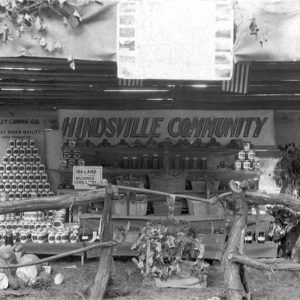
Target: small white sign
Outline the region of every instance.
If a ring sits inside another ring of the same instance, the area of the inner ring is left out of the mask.
[[[100,184],[102,180],[102,167],[100,166],[74,166],[73,169],[73,184],[75,189],[93,189],[96,187],[89,185],[92,184]]]

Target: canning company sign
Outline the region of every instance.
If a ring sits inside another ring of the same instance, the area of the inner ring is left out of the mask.
[[[105,111],[96,111],[60,110],[59,115],[60,126],[64,139],[75,139],[79,138],[88,139],[96,144],[100,143],[102,139],[107,139],[113,144],[117,144],[122,138],[129,142],[139,139],[144,142],[153,137],[157,141],[163,141],[166,137],[174,140],[183,139],[194,140],[200,137],[204,142],[213,137],[223,144],[227,143],[232,139],[242,139],[251,141],[254,145],[275,145],[274,130],[274,120],[273,111],[266,110],[254,111],[208,111],[186,110],[143,110],[119,111],[115,110]]]

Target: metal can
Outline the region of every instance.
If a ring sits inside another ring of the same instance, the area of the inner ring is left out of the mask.
[[[55,235],[55,243],[61,243],[61,234],[62,234],[59,230]]]
[[[10,139],[9,142],[9,146],[10,148],[14,148],[16,144],[14,139]]]
[[[251,164],[249,160],[245,160],[244,162],[243,160],[243,169],[246,170],[250,170],[251,168]]]
[[[201,160],[201,169],[206,170],[207,168],[207,158],[206,157],[202,157]]]
[[[186,170],[190,168],[190,157],[185,157],[184,160],[184,169],[186,169]]]
[[[135,156],[131,158],[131,168],[134,169],[138,169],[138,158]]]
[[[13,149],[11,148],[7,148],[6,153],[7,156],[12,156],[13,154]]]
[[[15,176],[15,180],[17,184],[18,183],[22,181],[22,175],[19,173],[18,172]]]
[[[33,173],[32,172],[32,165],[28,164],[27,166],[26,164],[25,170],[27,174]]]
[[[38,239],[38,232],[37,231],[33,231],[31,237],[33,243],[37,243]],[[50,241],[49,242],[50,244]]]
[[[69,233],[70,232],[64,231],[61,236],[61,241],[62,243],[66,243],[69,242]]]
[[[22,147],[24,148],[28,148],[29,144],[29,141],[27,139],[23,139],[22,142]]]
[[[31,174],[28,174],[28,180],[31,184],[32,183],[35,181],[35,177],[33,173],[29,173]]]
[[[50,183],[49,182],[45,182],[44,184],[44,188],[45,192],[49,192],[50,190]]]
[[[159,169],[160,165],[159,157],[158,154],[153,154],[152,161],[152,169]]]
[[[5,173],[5,165],[4,164],[0,164],[0,173],[2,173],[0,174]]]
[[[77,162],[78,166],[85,166],[85,160],[81,158],[79,158]]]
[[[13,164],[12,167],[12,171],[15,175],[16,174],[19,172],[19,166],[17,164]]]
[[[70,168],[71,168],[76,165],[76,160],[73,158],[69,158],[68,160],[68,164]],[[44,171],[42,172],[45,172],[45,168]]]
[[[36,156],[39,155],[39,149],[37,147],[33,147],[35,148],[32,148],[32,155]]]
[[[36,140],[34,139],[30,139],[29,144],[30,147],[32,148],[36,147]]]
[[[26,192],[30,192],[31,190],[31,184],[29,183],[25,183],[24,186],[24,191]]]
[[[22,200],[25,200],[29,198],[29,196],[28,192],[24,192],[26,191],[22,192]]]
[[[0,182],[0,192],[4,192],[4,190],[5,186],[4,183]]]
[[[26,156],[28,157],[32,156],[32,148],[26,148]]]
[[[14,145],[18,148],[21,148],[23,144],[22,145],[22,140],[18,139],[16,141],[16,145]]]
[[[24,184],[25,183],[22,182],[18,183],[18,190],[19,192],[23,192],[24,190]]]
[[[260,161],[256,160],[258,161],[254,161],[252,164],[252,168],[255,170],[260,170]]]
[[[13,148],[13,155],[15,156],[19,156],[20,154],[19,155],[20,151],[20,148]]]
[[[249,161],[254,161],[255,159],[255,151],[251,150],[249,152],[248,150],[247,157]]]
[[[9,192],[8,195],[8,199],[9,201],[13,201],[15,198],[15,196],[13,192]]]
[[[23,183],[28,182],[28,174],[24,173],[23,175],[22,173],[22,181]]]
[[[242,162],[240,160],[236,160],[234,164],[235,170],[241,170],[242,168]]]
[[[39,168],[38,165],[34,164],[32,166],[32,172],[34,173],[38,173]]]
[[[48,239],[49,243],[55,243],[55,232],[53,231],[51,231],[48,236]]]
[[[9,157],[8,156],[4,156],[2,160],[3,162],[3,164],[8,164],[9,162]]]
[[[11,185],[11,190],[12,192],[16,192],[18,188],[18,186],[16,182],[12,182]]]
[[[73,158],[77,158],[77,159],[81,157],[81,151],[78,149],[74,149],[73,154]]]
[[[149,169],[149,155],[147,154],[143,154],[142,157],[142,168],[145,169]]]
[[[23,157],[19,156],[16,156],[15,159],[15,163],[18,164],[22,164],[22,163],[26,164],[28,163],[24,162]]]
[[[26,155],[26,151],[25,148],[20,148],[19,151],[19,155],[21,156],[25,156]]]
[[[238,154],[238,160],[243,161],[247,158],[246,157],[245,151],[239,151]]]
[[[48,181],[48,175],[46,173],[42,173],[41,176],[41,181],[45,183],[46,182]]]
[[[15,174],[11,173],[10,172],[8,179],[9,182],[12,183],[15,181]]]
[[[6,182],[4,187],[4,191],[7,192],[9,192],[11,189],[11,184],[8,182]]]
[[[129,169],[129,158],[126,156],[125,155],[122,159],[122,168],[125,169]]]
[[[41,173],[45,173],[46,168],[45,165],[46,164],[39,164],[38,168],[38,172]]]
[[[19,166],[19,172],[20,174],[24,174],[26,171],[25,165],[21,164]]]
[[[181,159],[181,155],[180,154],[176,154],[175,156],[174,163],[174,168],[177,170],[181,169],[181,163],[182,165],[181,161],[182,163]]]
[[[21,200],[21,193],[20,192],[16,192],[15,195],[15,200]]]
[[[29,156],[28,160],[29,158],[29,164],[35,164],[36,160],[35,162],[35,156]]]
[[[11,164],[15,164],[16,162],[16,157],[14,156],[10,156],[9,159],[9,163]]]
[[[39,173],[34,174],[35,176],[35,182],[39,183],[40,181],[41,183],[41,174]]]
[[[244,142],[243,143],[243,147],[244,151],[249,151],[251,146],[251,143],[246,141]]]
[[[37,164],[41,164],[41,156],[35,156],[35,163]]]
[[[8,174],[12,172],[12,166],[8,164],[6,166],[6,173]]]
[[[7,173],[3,173],[2,178],[2,182],[4,183],[8,182],[8,174]]]
[[[63,150],[63,158],[67,159],[72,157],[71,149],[67,148]]]
[[[37,189],[38,187],[38,192],[43,192],[44,190],[44,183],[39,182],[38,185],[38,186]]]
[[[199,161],[198,157],[193,157],[192,162],[192,169],[198,169],[199,167]]]
[[[25,165],[27,165],[29,162],[29,157],[27,156],[23,156],[22,158],[22,162],[21,163]]]

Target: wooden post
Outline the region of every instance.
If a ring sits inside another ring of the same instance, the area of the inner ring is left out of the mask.
[[[105,292],[108,280],[111,272],[112,262],[112,247],[108,247],[106,248],[100,249],[99,258],[100,258],[99,267],[96,275],[94,281],[90,298],[90,300],[99,300],[103,299]],[[111,185],[108,185],[107,190],[107,194],[105,198],[103,213],[102,218],[102,226],[101,231],[99,234],[100,242],[109,241],[113,240],[113,235],[111,217],[112,217],[111,210],[112,189]]]
[[[244,268],[238,264],[231,262],[231,255],[235,253],[239,253],[243,252],[244,244],[244,238],[247,221],[248,208],[246,200],[242,191],[239,187],[235,186],[233,182],[231,182],[230,187],[233,192],[235,196],[234,218],[233,223],[230,230],[225,252],[223,258],[222,262],[224,270],[224,274],[225,282],[227,293],[227,300],[242,300],[243,296],[248,293],[248,289],[245,278],[244,273]]]

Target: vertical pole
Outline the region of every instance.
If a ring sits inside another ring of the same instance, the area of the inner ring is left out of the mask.
[[[94,281],[90,298],[90,300],[99,300],[103,299],[105,292],[108,280],[111,272],[112,262],[112,247],[107,247],[103,248],[100,248],[99,259],[100,257],[99,267],[96,275]],[[100,242],[112,241],[113,235],[111,217],[111,210],[112,188],[110,183],[107,188],[102,218],[102,226],[101,231],[99,234]]]

